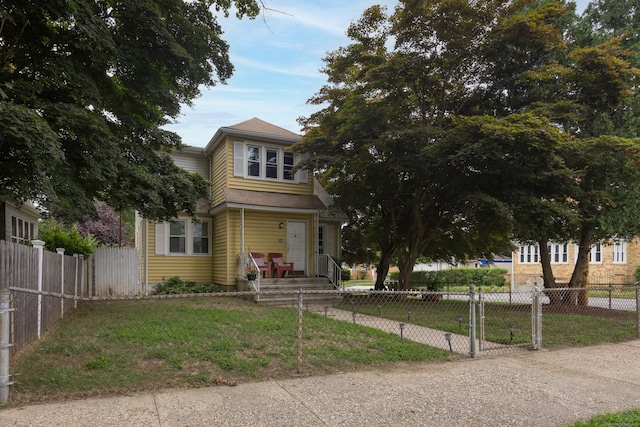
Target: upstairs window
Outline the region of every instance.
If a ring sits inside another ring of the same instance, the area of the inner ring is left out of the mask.
[[[266,178],[274,179],[278,179],[278,150],[272,149],[266,149],[266,175],[265,173]]]
[[[236,141],[234,144],[234,176],[272,181],[308,183],[308,171],[299,171],[293,174],[292,171],[299,159],[299,154],[286,151],[283,147],[265,146],[256,144],[252,144]]]
[[[294,166],[294,153],[289,152],[285,152],[284,155],[284,169],[283,167],[284,177],[283,175],[284,180],[294,180],[294,174],[292,173],[291,172]]]
[[[260,171],[261,167],[260,156],[260,147],[254,146],[247,146],[247,175],[253,177],[261,177]]]

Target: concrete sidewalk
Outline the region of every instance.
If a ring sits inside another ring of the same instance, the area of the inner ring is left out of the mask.
[[[332,308],[330,316],[334,319],[340,321],[359,324],[381,330],[390,334],[400,335],[407,339],[436,348],[444,350],[450,350],[457,353],[466,355],[470,355],[470,338],[465,335],[450,333],[451,349],[449,343],[445,338],[445,331],[435,329],[413,324],[408,321],[403,323],[403,328],[402,333],[399,329],[399,322],[394,320],[358,313],[352,318],[353,312]],[[510,347],[511,353],[519,350],[514,346],[506,346],[498,343],[486,342],[487,345],[493,349],[506,348]],[[311,310],[322,314],[322,308],[318,306],[311,306]],[[476,339],[476,349],[480,349],[480,341]]]
[[[315,377],[303,377],[285,380],[197,389],[169,391],[152,394],[37,405],[14,409],[0,409],[0,426],[324,426],[561,426],[605,412],[616,412],[640,407],[640,340],[625,343],[547,351],[534,351],[488,358],[431,364],[425,363],[400,364],[395,367]]]

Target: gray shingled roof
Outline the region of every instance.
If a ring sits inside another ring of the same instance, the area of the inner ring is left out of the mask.
[[[298,209],[325,209],[324,205],[318,197],[314,195],[299,195],[279,193],[256,191],[227,188],[224,188],[224,194],[227,203],[272,207]]]
[[[231,129],[260,134],[277,136],[285,138],[299,138],[300,135],[287,130],[264,121],[255,117],[253,118],[234,125],[222,127]]]

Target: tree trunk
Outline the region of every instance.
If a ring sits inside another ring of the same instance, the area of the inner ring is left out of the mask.
[[[418,258],[419,258],[420,252],[414,247],[409,250],[403,255],[401,250],[398,250],[398,261],[399,275],[398,290],[406,290],[410,288],[412,277],[413,268]]]
[[[588,306],[588,296],[589,274],[589,263],[587,263],[584,269],[581,284],[581,290],[578,294],[577,299],[577,304],[581,306]]]
[[[386,247],[382,248],[379,262],[377,266],[377,273],[376,282],[374,288],[376,290],[384,290],[384,283],[389,270],[390,264],[390,259],[394,249],[394,246],[391,244]]]
[[[579,247],[577,260],[569,284],[569,288],[583,288],[583,290],[575,292],[570,299],[572,304],[587,305],[588,303],[588,296],[586,288],[588,283],[589,256],[591,248],[591,243],[593,236],[593,228],[589,225],[583,225],[580,235]]]
[[[546,292],[551,304],[561,304],[563,300],[563,295],[557,291],[551,290],[558,287],[552,270],[548,246],[548,241],[538,241],[540,256],[540,262],[542,267],[543,277],[543,288],[550,291]]]
[[[544,288],[556,288],[556,281],[552,270],[549,251],[548,248],[548,241],[540,241],[538,242],[540,253],[540,262],[542,267],[543,277],[543,284]]]

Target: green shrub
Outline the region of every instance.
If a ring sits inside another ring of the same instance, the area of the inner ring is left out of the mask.
[[[213,283],[209,283],[189,281],[184,281],[176,276],[164,281],[156,286],[155,290],[155,294],[167,295],[172,294],[208,293],[220,292],[221,290],[220,286]]]
[[[636,281],[640,281],[640,265],[635,269],[634,276]]]
[[[425,288],[431,291],[437,291],[443,289],[446,285],[455,286],[466,286],[473,284],[477,286],[490,287],[502,287],[507,284],[504,276],[508,270],[497,268],[457,268],[455,269],[436,271],[412,271],[410,288]],[[399,276],[398,271],[391,273],[391,280],[398,280]]]
[[[346,281],[351,279],[351,270],[346,268],[343,268],[341,271],[341,280]]]
[[[39,239],[45,242],[45,249],[54,253],[57,248],[64,248],[67,255],[80,254],[87,256],[92,255],[98,242],[90,235],[83,237],[80,233],[76,225],[71,227],[67,227],[59,223],[52,219],[48,219],[41,222],[38,227],[39,233]]]

